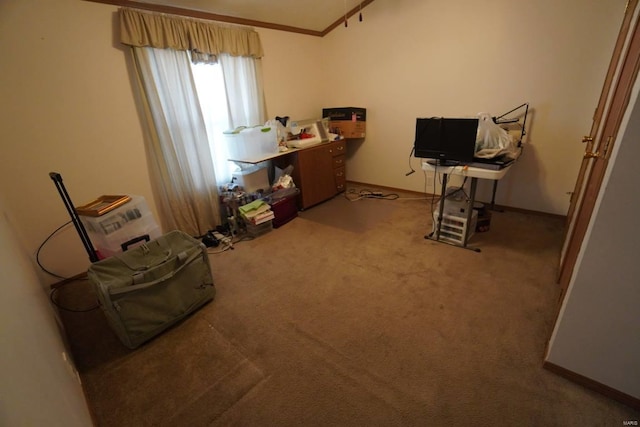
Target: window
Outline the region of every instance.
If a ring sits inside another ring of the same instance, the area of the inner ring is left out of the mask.
[[[223,132],[241,126],[252,126],[264,124],[265,119],[263,94],[259,83],[259,71],[255,59],[244,57],[236,57],[226,54],[220,54],[216,64],[191,64],[192,71],[205,123],[214,162],[217,183],[221,185],[230,181],[232,172],[238,167],[231,162],[227,161],[228,153]]]
[[[213,64],[202,64],[192,64],[192,70],[203,116],[213,159],[216,177],[216,182],[220,185],[230,181],[231,174],[235,169],[235,165],[227,160],[227,151],[224,139],[223,132],[231,128],[230,120],[228,112],[227,94],[225,88],[221,65],[219,63]]]
[[[222,132],[239,124],[263,123],[265,117],[264,98],[262,94],[259,59],[263,55],[259,35],[254,31],[244,27],[222,26],[200,20],[191,20],[164,14],[151,14],[122,7],[119,11],[121,30],[121,42],[132,47],[133,63],[140,91],[144,99],[143,112],[149,131],[146,143],[150,159],[149,166],[158,210],[165,229],[179,229],[192,235],[201,235],[220,221],[218,195],[215,186],[229,181],[230,171]],[[216,58],[220,65],[192,67],[188,53],[192,50],[198,53],[199,59]],[[228,55],[228,50],[237,56]]]

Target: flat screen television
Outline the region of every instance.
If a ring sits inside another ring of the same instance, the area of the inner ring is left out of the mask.
[[[453,165],[472,162],[474,158],[477,133],[479,118],[447,118],[435,117],[433,118],[417,118],[414,147],[414,156],[418,158],[435,159],[440,165]]]

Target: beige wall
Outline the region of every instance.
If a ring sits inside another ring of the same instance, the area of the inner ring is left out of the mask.
[[[154,210],[142,139],[142,130],[134,101],[123,49],[114,44],[112,28],[115,8],[77,0],[61,0],[54,2],[39,0],[27,0],[18,2],[3,2],[0,8],[0,50],[3,61],[1,69],[0,120],[3,131],[0,176],[0,187],[30,250],[34,251],[49,233],[70,219],[48,173],[54,171],[61,173],[74,203],[79,205],[103,194],[139,194],[149,199]],[[70,227],[48,243],[43,252],[43,264],[64,276],[79,273],[89,263],[74,229]]]
[[[496,0],[487,5],[470,0],[461,2],[405,0],[401,2],[379,0],[366,7],[362,24],[353,17],[348,28],[341,26],[324,38],[259,29],[266,54],[262,64],[269,116],[288,115],[297,118],[320,116],[322,107],[355,105],[368,108],[368,134],[364,143],[349,144],[348,178],[352,180],[419,191],[424,188],[424,176],[420,172],[406,178],[416,116],[468,116],[484,110],[496,115],[528,100],[532,106],[530,135],[523,159],[500,186],[497,202],[517,207],[558,214],[565,214],[582,152],[581,136],[588,131],[624,7],[624,0],[608,2],[576,0],[535,2]],[[48,234],[69,218],[47,173],[60,171],[75,204],[82,204],[101,194],[138,194],[146,197],[155,212],[143,141],[144,134],[137,110],[125,50],[113,39],[116,7],[77,0],[25,0],[0,3],[0,54],[4,61],[0,70],[0,125],[3,130],[0,161],[0,188],[32,254]],[[74,230],[69,227],[43,248],[43,262],[51,269],[64,275],[79,273],[89,264]],[[488,186],[481,184],[481,195],[487,198]],[[418,159],[412,159],[413,168],[419,169]]]
[[[418,173],[406,177],[417,117],[446,116],[472,116],[481,111],[499,115],[525,102],[531,104],[530,131],[524,156],[500,185],[497,201],[502,204],[532,210],[564,215],[567,211],[582,153],[581,136],[588,133],[627,0],[603,1],[596,0],[486,1],[411,0],[395,1],[377,0],[363,10],[364,22],[352,18],[347,28],[340,26],[323,40],[323,60],[334,65],[327,71],[327,80],[330,84],[324,102],[333,106],[355,105],[367,108],[367,138],[363,144],[352,144],[347,175],[350,180],[421,191],[424,187],[424,174]],[[480,182],[479,187],[485,201],[489,199],[490,183]],[[412,159],[413,168],[419,168],[418,159]]]
[[[258,28],[266,57],[262,60],[263,68],[265,97],[267,101],[267,112],[270,118],[278,116],[289,116],[294,119],[302,119],[320,117],[323,98],[326,88],[325,66],[322,62],[320,54],[324,39],[316,37]]]
[[[77,373],[59,332],[59,328],[50,305],[35,274],[28,254],[20,243],[13,219],[8,213],[2,196],[0,194],[0,270],[2,274],[2,297],[0,301],[0,345],[2,352],[0,359],[0,394],[2,398],[0,416],[0,424],[4,426],[75,426],[80,427],[92,425],[91,419]]]

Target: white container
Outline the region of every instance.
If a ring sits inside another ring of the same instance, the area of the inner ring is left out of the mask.
[[[146,215],[150,215],[151,213],[144,198],[145,197],[132,195],[131,200],[120,206],[100,216],[88,216],[80,215],[80,219],[88,232],[105,235],[108,235],[124,227],[127,223],[134,222]]]
[[[254,160],[278,153],[277,131],[275,127],[270,127],[258,126],[256,127],[246,128],[237,133],[226,133],[224,134],[228,155],[228,160],[234,161],[250,160]]]
[[[253,193],[259,191],[267,191],[270,187],[268,176],[268,172],[266,167],[253,166],[249,168],[240,170],[233,172],[234,183],[238,184],[246,193]]]
[[[443,214],[439,238],[440,240],[459,245],[462,245],[468,228],[470,227],[468,239],[472,237],[475,232],[476,228],[478,212],[473,210],[471,223],[468,227],[466,216]],[[438,211],[434,211],[433,216],[433,236],[435,239],[437,231]]]
[[[246,227],[247,233],[251,236],[256,237],[271,231],[273,230],[272,219],[257,225],[255,225],[249,222],[246,223]]]
[[[135,247],[148,241],[161,237],[162,231],[155,221],[152,214],[148,213],[135,221],[130,221],[123,227],[107,235],[100,233],[88,232],[89,237],[93,245],[101,258],[107,258]]]
[[[449,215],[466,217],[469,204],[466,200],[458,200],[447,198],[445,198],[444,203],[444,212],[442,213]],[[438,202],[435,207],[436,211],[439,211],[440,205],[441,202]]]
[[[89,216],[79,215],[80,219],[88,233],[91,242],[102,258],[110,257],[123,251],[122,245],[135,240],[137,242],[131,244],[130,248],[142,243],[147,239],[152,240],[162,236],[162,231],[156,222],[152,213],[146,203],[144,197],[132,195],[131,200],[115,209],[100,216]]]

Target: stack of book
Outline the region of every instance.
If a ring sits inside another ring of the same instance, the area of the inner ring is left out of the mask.
[[[250,223],[254,225],[258,225],[273,220],[275,216],[273,211],[271,209],[270,205],[265,202],[260,200],[257,200],[246,205],[239,207],[239,210],[245,222]]]

